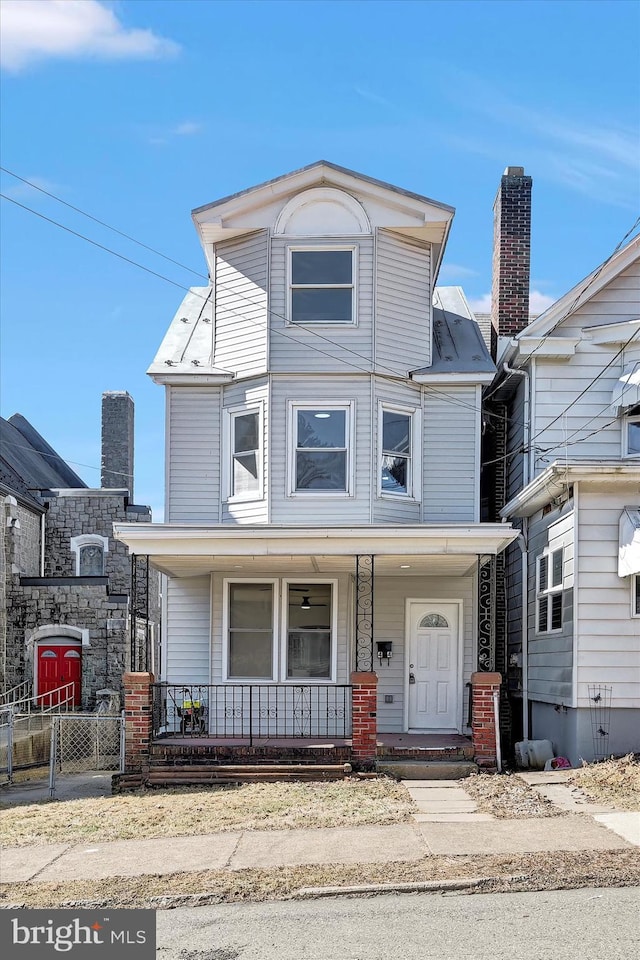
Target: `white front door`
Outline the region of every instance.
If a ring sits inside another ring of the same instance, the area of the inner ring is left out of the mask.
[[[457,730],[459,723],[458,710],[460,681],[459,672],[459,604],[454,602],[410,601],[408,603],[408,729],[417,731],[444,730],[450,731]]]

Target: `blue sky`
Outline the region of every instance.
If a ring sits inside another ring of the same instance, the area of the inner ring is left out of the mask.
[[[637,2],[544,2],[316,2],[209,2],[205,0],[121,0],[0,0],[2,57],[2,165],[197,272],[205,267],[190,217],[190,209],[323,158],[455,206],[457,213],[439,282],[461,284],[471,300],[482,306],[490,289],[492,206],[500,175],[506,165],[522,165],[533,178],[532,304],[543,309],[606,258],[633,224],[640,206],[640,71],[638,65],[640,6]],[[163,515],[164,392],[144,374],[182,297],[180,289],[115,257],[14,205],[15,200],[183,286],[200,282],[194,274],[145,250],[3,173],[2,237],[2,416],[22,412],[90,485],[99,485],[100,394],[105,390],[128,389],[136,403],[136,500],[151,504],[157,519]]]

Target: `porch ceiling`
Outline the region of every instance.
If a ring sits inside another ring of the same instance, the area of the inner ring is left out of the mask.
[[[257,556],[240,557],[235,556],[183,557],[152,557],[154,567],[171,577],[184,578],[206,575],[215,572],[241,577],[264,576],[295,576],[312,578],[321,575],[332,575],[354,572],[354,556],[290,556],[273,557]],[[475,567],[478,558],[474,556],[424,556],[420,557],[392,556],[375,556],[375,575],[387,577],[464,576],[469,575]]]
[[[195,576],[214,571],[238,571],[238,575],[290,573],[292,569],[303,576],[353,570],[355,555],[374,555],[378,575],[462,575],[474,568],[478,556],[499,554],[518,534],[509,524],[430,524],[395,526],[318,527],[278,526],[155,524],[114,524],[115,536],[126,544],[132,553],[148,555],[155,567],[171,576]]]

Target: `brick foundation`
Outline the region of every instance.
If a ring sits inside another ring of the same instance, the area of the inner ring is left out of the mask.
[[[377,740],[377,689],[378,677],[374,672],[353,672],[350,681],[352,685],[352,757],[355,765],[359,767],[365,767],[373,764],[376,758]]]
[[[125,731],[125,774],[147,772],[149,767],[152,726],[152,690],[151,685],[154,681],[154,674],[143,672],[126,672],[123,679],[124,689]]]
[[[497,734],[495,722],[494,703],[494,692],[500,690],[501,677],[499,673],[477,672],[471,675],[472,693],[472,737],[475,761],[480,768],[493,769],[497,768]]]

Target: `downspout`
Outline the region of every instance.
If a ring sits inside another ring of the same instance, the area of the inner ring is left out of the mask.
[[[529,736],[528,673],[528,563],[527,540],[527,520],[523,519],[523,529],[517,541],[521,551],[521,638],[522,660],[522,711],[523,739],[527,740]],[[527,487],[530,477],[530,439],[531,435],[530,412],[530,380],[529,373],[525,370],[510,367],[507,363],[503,363],[503,371],[509,375],[520,376],[524,378],[523,424],[523,449],[522,488]]]
[[[521,589],[521,599],[522,621],[521,626],[522,668],[522,706],[523,740],[527,740],[529,736],[528,680],[528,557],[526,528],[527,520],[523,521],[525,527],[516,541],[521,551],[521,574],[522,578]]]
[[[44,578],[45,574],[45,542],[46,526],[45,519],[46,515],[44,511],[41,516],[41,525],[40,562],[40,577]]]

